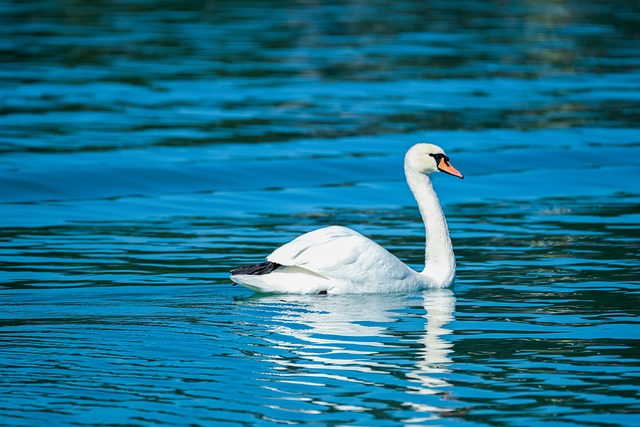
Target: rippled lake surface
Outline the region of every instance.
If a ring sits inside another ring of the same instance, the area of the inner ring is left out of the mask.
[[[638,2],[327,1],[166,2],[162,1],[78,2],[9,1],[0,5],[0,287],[0,424],[8,426],[213,426],[296,425],[357,426],[640,426],[640,7]],[[262,296],[228,282],[228,269],[261,260],[277,246],[306,231],[333,223],[352,227],[379,242],[413,267],[422,268],[424,228],[401,171],[405,149],[422,140],[443,146],[466,180],[437,175],[434,182],[448,219],[458,262],[457,281],[451,288],[420,293],[355,296]]]

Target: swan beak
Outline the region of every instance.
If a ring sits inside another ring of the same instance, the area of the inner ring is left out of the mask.
[[[464,178],[463,174],[460,172],[450,164],[446,158],[442,158],[439,163],[438,165],[438,169],[442,172],[458,177],[462,179]]]

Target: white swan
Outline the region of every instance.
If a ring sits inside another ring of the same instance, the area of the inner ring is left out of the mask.
[[[267,262],[239,267],[231,271],[231,280],[257,292],[309,294],[406,292],[427,288],[442,288],[451,284],[455,274],[455,260],[446,220],[428,174],[439,171],[461,178],[462,174],[452,166],[442,148],[432,144],[420,143],[410,148],[405,157],[404,166],[407,182],[417,201],[426,230],[425,266],[423,272],[416,272],[375,242],[348,228],[337,226],[332,226],[309,232],[278,248],[267,257]]]

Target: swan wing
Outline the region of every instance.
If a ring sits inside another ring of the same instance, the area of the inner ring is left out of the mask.
[[[289,267],[297,267],[323,277],[340,286],[358,287],[362,286],[366,287],[384,285],[403,280],[416,273],[381,246],[352,229],[338,226],[332,226],[313,231],[302,235],[277,249],[267,257],[268,261],[274,262]]]

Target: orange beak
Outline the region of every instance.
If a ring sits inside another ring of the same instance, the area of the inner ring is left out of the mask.
[[[439,163],[437,168],[441,171],[454,176],[458,177],[462,179],[464,178],[463,174],[460,172],[455,168],[444,158],[442,158]]]

